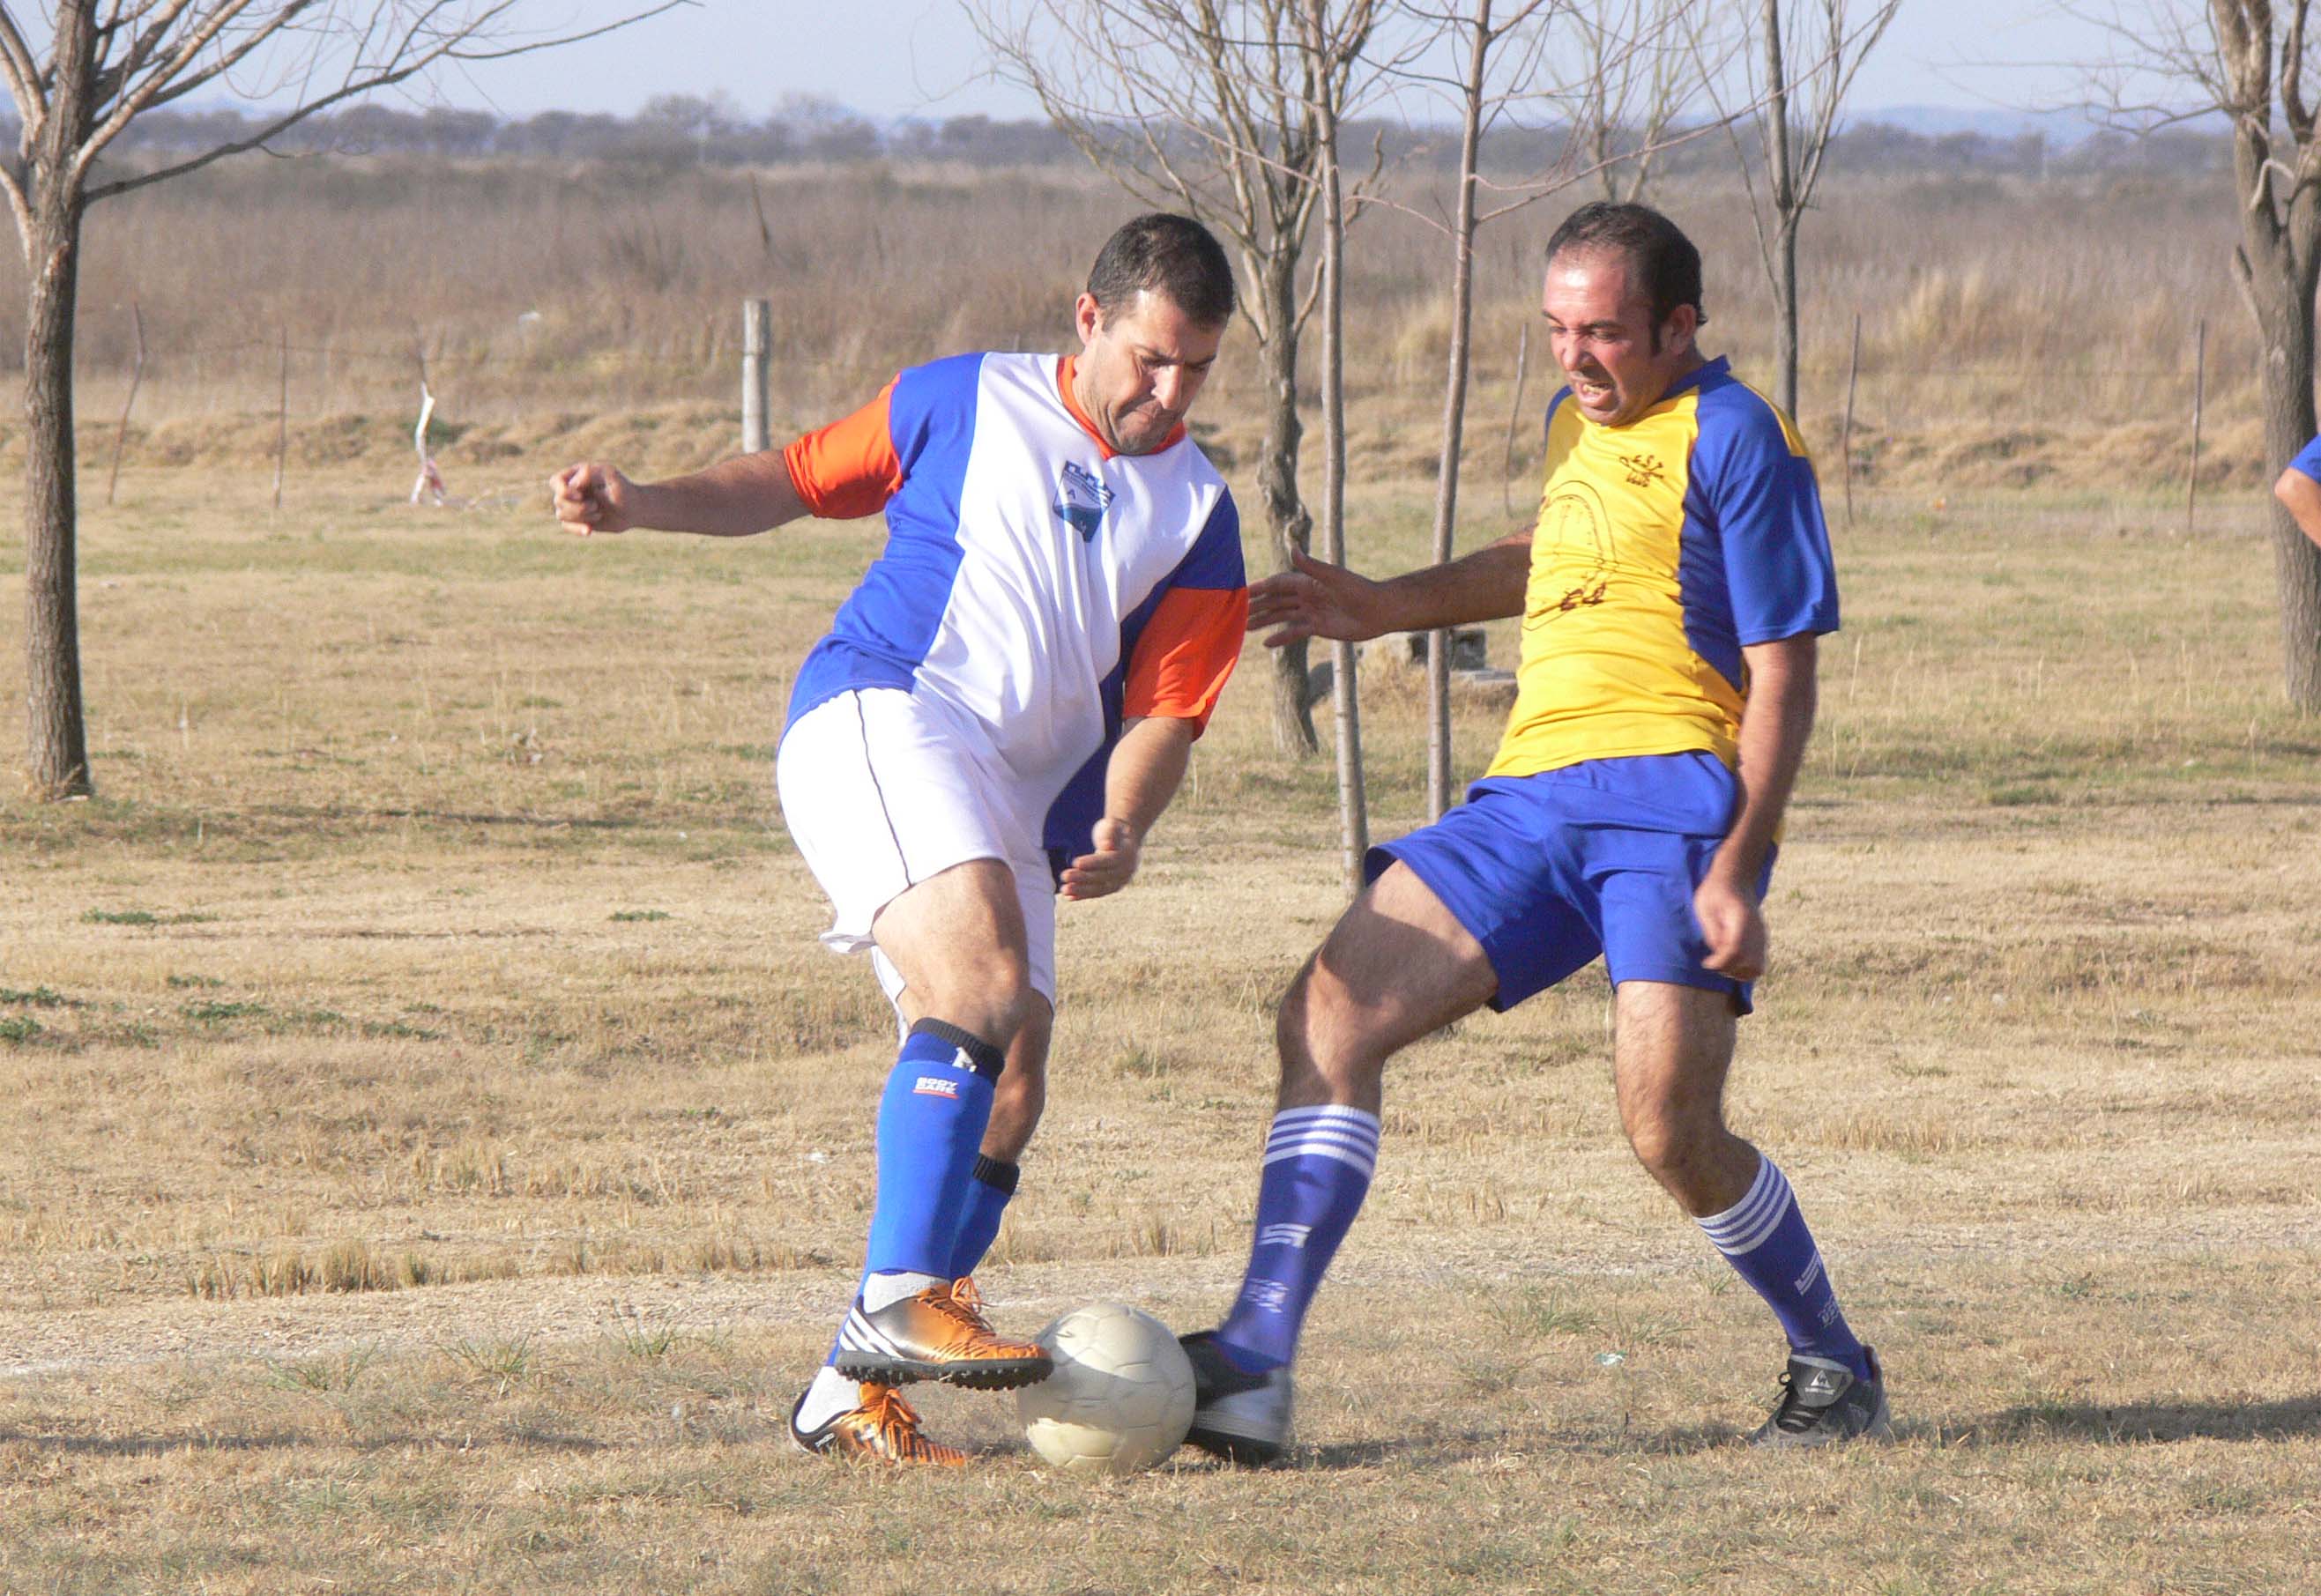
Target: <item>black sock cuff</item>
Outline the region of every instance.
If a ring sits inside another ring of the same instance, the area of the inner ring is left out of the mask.
[[[1021,1169],[1020,1165],[997,1160],[985,1155],[978,1155],[972,1172],[973,1178],[1009,1196],[1015,1194],[1020,1180]]]
[[[909,1035],[928,1035],[957,1048],[965,1054],[974,1073],[996,1083],[1004,1072],[1005,1052],[972,1032],[938,1019],[924,1018],[911,1024]]]

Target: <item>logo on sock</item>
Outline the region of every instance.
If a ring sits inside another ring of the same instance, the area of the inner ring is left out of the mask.
[[[976,1074],[976,1061],[963,1046],[956,1050],[954,1057],[951,1062],[951,1067],[964,1073]]]
[[[916,1080],[913,1093],[934,1096],[954,1101],[959,1100],[958,1084],[946,1078],[921,1075]]]
[[[1804,1295],[1820,1276],[1822,1272],[1822,1261],[1817,1250],[1807,1269],[1793,1283],[1795,1292],[1800,1295]]]
[[[1270,1280],[1252,1280],[1247,1284],[1242,1294],[1244,1300],[1253,1308],[1265,1312],[1278,1314],[1282,1311],[1289,1298],[1290,1289],[1287,1283]]]
[[[1270,1245],[1284,1245],[1301,1250],[1305,1247],[1312,1228],[1307,1225],[1285,1223],[1261,1227],[1256,1238],[1256,1244],[1261,1247]]]

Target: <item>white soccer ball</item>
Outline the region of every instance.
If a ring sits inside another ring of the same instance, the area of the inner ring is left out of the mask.
[[[1154,1465],[1178,1447],[1190,1427],[1196,1403],[1195,1377],[1189,1360],[1173,1334],[1155,1318],[1124,1303],[1101,1303],[1074,1310],[1051,1323],[1037,1338],[1053,1358],[1053,1371],[1044,1381],[1018,1389],[1018,1410],[1030,1446],[1049,1464],[1073,1474],[1125,1475]]]

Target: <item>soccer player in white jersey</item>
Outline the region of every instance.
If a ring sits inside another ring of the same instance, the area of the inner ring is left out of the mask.
[[[994,1238],[1042,1107],[1053,1003],[1055,898],[1097,899],[1124,887],[1238,657],[1248,608],[1236,511],[1222,480],[1185,432],[1185,417],[1216,357],[1235,297],[1225,254],[1197,222],[1158,213],[1132,221],[1106,242],[1075,306],[1078,355],[966,354],[904,371],[863,410],[775,451],[736,458],[690,476],[644,485],[600,463],[576,464],[551,479],[558,520],[580,536],[644,528],[739,537],[800,517],[887,514],[888,542],[799,669],[776,763],[787,827],[834,908],[824,942],[838,952],[868,951],[905,1032],[877,1114],[878,1190],[862,1279],[826,1364],[792,1410],[792,1438],[815,1454],[956,1466],[965,1455],[927,1437],[896,1387],[923,1378],[997,1390],[1043,1378],[1050,1362],[1038,1345],[992,1331],[969,1278]]]

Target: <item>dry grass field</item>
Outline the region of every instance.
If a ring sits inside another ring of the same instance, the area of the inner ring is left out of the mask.
[[[2184,540],[2176,506],[2134,497],[1884,494],[1840,540],[1848,627],[1825,649],[1823,717],[1773,895],[1778,966],[1745,1032],[1734,1109],[1795,1177],[1855,1320],[1887,1355],[1900,1437],[1894,1446],[1796,1461],[1734,1446],[1768,1404],[1780,1355],[1769,1319],[1629,1160],[1610,1106],[1600,976],[1416,1047],[1391,1071],[1379,1182],[1312,1319],[1293,1466],[1245,1474],[1188,1461],[1117,1484],[1059,1478],[1021,1447],[1003,1398],[933,1395],[930,1422],[984,1454],[963,1477],[833,1469],[787,1449],[782,1418],[848,1290],[870,1187],[869,1109],[891,1034],[868,972],[815,946],[822,906],[774,813],[768,760],[790,669],[869,552],[876,526],[816,528],[741,545],[558,539],[532,502],[413,512],[398,467],[297,476],[278,519],[247,470],[135,467],[85,528],[84,626],[99,799],[49,810],[0,803],[0,1591],[1250,1592],[2294,1592],[2321,1563],[2321,1363],[2313,1329],[2321,1239],[2321,730],[2281,707],[2266,553],[2246,494]],[[1003,1326],[1030,1329],[1075,1302],[1125,1296],[1184,1328],[1211,1321],[1238,1280],[1270,1090],[1269,1003],[1338,905],[1325,766],[1279,759],[1249,682],[1227,701],[1133,892],[1066,912],[1053,1103],[984,1284]],[[1417,691],[1377,672],[1364,685],[1379,829],[1406,828],[1423,802]],[[1413,559],[1424,537],[1422,487],[1397,473],[1359,489],[1357,538],[1378,569]],[[1497,729],[1479,711],[1461,724],[1461,767],[1479,769]],[[14,534],[0,534],[0,616],[22,603]],[[14,640],[0,648],[0,701],[21,702]],[[511,484],[560,462],[510,455]]]

